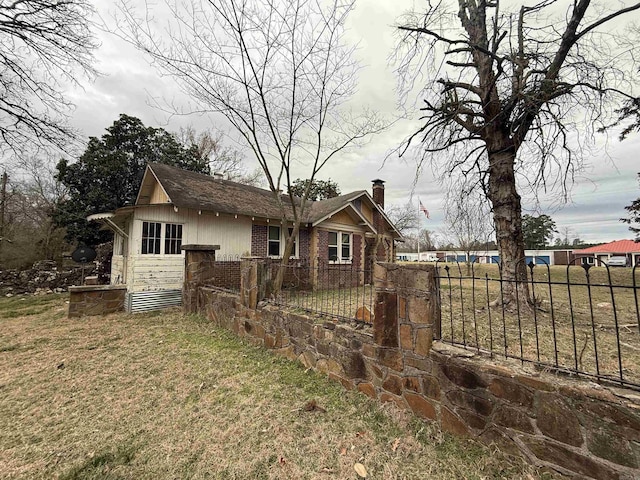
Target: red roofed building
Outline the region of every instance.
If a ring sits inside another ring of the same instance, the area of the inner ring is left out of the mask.
[[[640,265],[640,242],[636,242],[632,240],[620,240],[575,251],[574,252],[575,257],[586,257],[587,263],[599,266],[603,266],[608,263],[614,257],[618,258],[622,257],[626,258],[626,265],[631,266]]]

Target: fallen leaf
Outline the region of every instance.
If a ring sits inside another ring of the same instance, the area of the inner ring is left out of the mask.
[[[366,469],[363,464],[359,463],[355,463],[357,464],[354,464],[354,469],[358,475],[362,478],[366,478],[367,477],[367,473]]]
[[[347,451],[347,449],[348,448],[345,447],[341,448],[340,453],[342,455],[346,455]]]
[[[400,439],[398,438],[396,438],[392,445],[392,450],[394,453],[397,449],[400,443]]]

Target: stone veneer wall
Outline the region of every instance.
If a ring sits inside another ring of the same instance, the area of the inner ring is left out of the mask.
[[[125,306],[126,286],[115,286],[94,285],[90,286],[75,286],[69,287],[69,303],[68,318],[76,317],[100,315],[123,311]]]
[[[533,463],[551,468],[567,475],[600,479],[640,479],[640,395],[628,390],[609,388],[565,377],[525,370],[518,364],[498,364],[466,351],[431,341],[439,328],[436,283],[432,266],[416,265],[377,264],[375,269],[376,303],[373,330],[357,330],[347,325],[323,321],[272,306],[259,304],[261,271],[259,261],[243,264],[243,285],[240,297],[204,287],[199,289],[198,300],[202,313],[214,322],[259,345],[325,373],[348,389],[356,389],[383,402],[390,401],[429,421],[437,421],[443,430],[459,435],[472,436],[486,443],[493,443],[509,453],[523,456]]]

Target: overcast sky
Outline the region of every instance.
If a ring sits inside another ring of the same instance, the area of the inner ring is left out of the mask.
[[[172,79],[162,77],[150,66],[144,56],[115,36],[101,32],[99,36],[102,45],[96,53],[97,67],[104,75],[91,82],[83,82],[83,88],[69,91],[68,98],[77,105],[71,123],[86,136],[99,136],[122,113],[138,117],[148,126],[163,127],[172,132],[190,123],[199,130],[207,128],[228,129],[223,119],[212,117],[171,117],[150,106],[152,97],[184,101]],[[586,159],[587,167],[572,187],[570,203],[558,206],[557,196],[542,199],[538,208],[531,199],[524,198],[524,213],[551,215],[560,231],[568,227],[572,234],[588,242],[600,242],[633,237],[619,218],[625,215],[624,206],[640,195],[636,174],[640,169],[637,161],[640,150],[640,135],[634,134],[622,143],[617,140],[615,132],[598,140],[604,146],[598,154]],[[395,155],[383,160],[418,124],[415,119],[399,122],[384,133],[373,138],[366,146],[340,156],[321,172],[320,178],[330,178],[338,183],[343,193],[355,190],[370,189],[372,179],[380,178],[386,181],[386,205],[406,203],[412,194],[416,210],[419,198],[431,213],[431,219],[421,218],[423,227],[441,233],[443,228],[443,189],[434,179],[432,172],[427,167],[415,183],[416,168],[411,159],[399,160]],[[398,15],[413,5],[413,1],[359,0],[349,22],[349,37],[359,42],[358,56],[364,66],[360,76],[359,90],[353,102],[367,101],[382,112],[392,115],[397,113],[396,77],[387,60],[395,44],[393,24]],[[110,1],[99,1],[99,12],[107,19]],[[252,170],[256,164],[247,154],[247,167]]]

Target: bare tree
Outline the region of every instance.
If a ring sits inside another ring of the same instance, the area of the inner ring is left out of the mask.
[[[257,169],[251,172],[245,168],[243,158],[239,151],[228,146],[224,146],[223,135],[221,131],[216,132],[209,130],[203,130],[198,134],[193,126],[188,126],[181,129],[175,136],[179,142],[187,147],[192,147],[196,148],[200,157],[208,159],[211,173],[219,172],[224,173],[229,180],[249,185],[259,186],[262,178],[262,169]]]
[[[9,2],[0,2],[0,103],[0,155],[19,152],[24,148],[35,143],[43,145],[51,144],[64,150],[73,134],[65,121],[71,105],[61,93],[69,83],[74,84],[78,70],[90,75],[95,73],[92,67],[92,52],[97,44],[90,30],[90,18],[93,13],[93,8],[88,0],[17,0]]]
[[[308,190],[296,202],[290,192],[287,199],[277,193],[281,190],[289,192],[294,165],[305,168],[304,178],[312,183],[319,171],[338,154],[382,127],[376,115],[349,113],[345,104],[355,91],[358,67],[352,56],[354,48],[346,45],[343,39],[345,20],[354,7],[354,1],[290,0],[238,0],[166,2],[172,21],[162,27],[155,21],[150,7],[140,16],[132,4],[124,0],[120,3],[119,34],[149,55],[163,73],[173,76],[200,112],[222,113],[253,152],[280,207],[283,221],[291,218],[292,230],[284,229],[286,237],[283,265],[287,262],[308,202]],[[282,273],[282,268],[275,283],[278,290]]]
[[[408,231],[413,230],[419,227],[420,218],[417,210],[411,202],[408,202],[403,205],[390,205],[385,209],[386,213],[395,226],[398,231],[404,236]]]
[[[595,130],[615,118],[615,107],[630,98],[637,65],[633,63],[639,43],[617,42],[618,21],[635,18],[633,12],[640,9],[640,2],[623,8],[616,2],[591,6],[589,0],[566,2],[547,0],[513,9],[498,0],[458,0],[454,6],[444,0],[436,4],[429,2],[427,12],[407,14],[400,21],[399,79],[406,94],[423,78],[427,79],[421,111],[422,127],[404,143],[404,150],[419,142],[422,153],[420,163],[446,158],[446,174],[458,172],[475,178],[491,204],[506,286],[506,302],[513,299],[514,280],[525,280],[524,247],[521,217],[521,199],[516,179],[529,180],[531,188],[557,188],[565,195],[574,173],[581,166],[583,149]],[[576,149],[576,138],[583,144]]]
[[[468,194],[463,191],[454,192],[450,189],[445,210],[445,227],[449,237],[455,241],[456,248],[464,252],[468,271],[470,271],[471,260],[472,254],[477,254],[479,250],[485,250],[487,244],[493,237],[494,229],[489,218],[490,211],[486,199],[476,194]]]
[[[51,158],[53,153],[44,149],[31,147],[30,152],[25,152],[11,164],[12,175],[8,178],[8,183],[4,197],[3,214],[0,223],[1,236],[0,241],[0,265],[7,267],[27,267],[37,260],[60,260],[63,250],[69,248],[64,239],[65,229],[56,226],[52,215],[56,205],[66,194],[67,188],[55,179]]]

